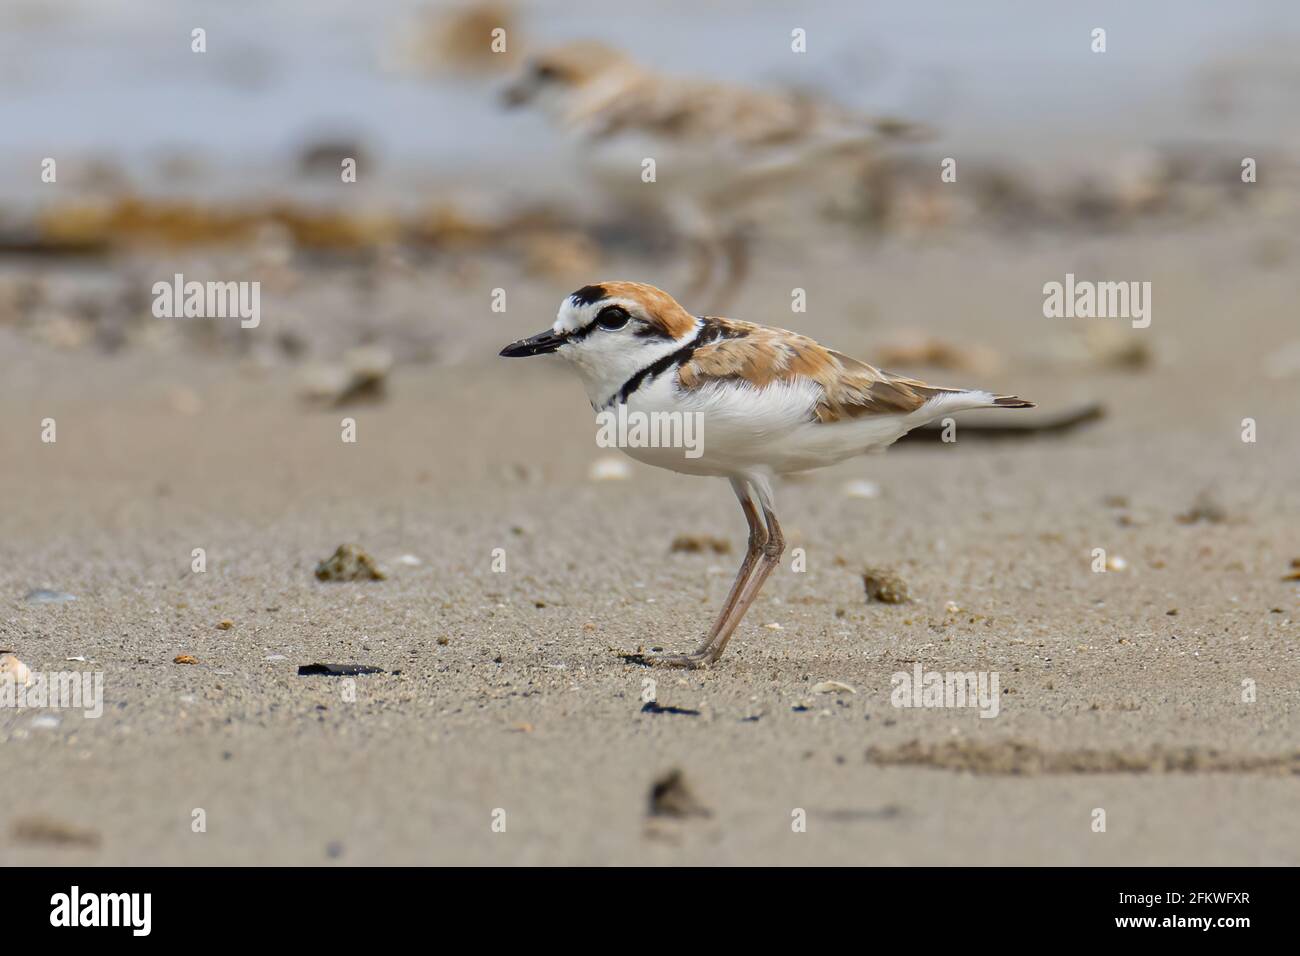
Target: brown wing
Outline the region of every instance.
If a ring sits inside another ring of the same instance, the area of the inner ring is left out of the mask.
[[[827,396],[817,407],[818,421],[831,422],[879,414],[906,414],[916,410],[936,394],[961,391],[956,389],[931,386],[921,381],[881,370],[837,352],[828,352],[840,364],[840,374],[830,383],[821,383]]]
[[[920,381],[888,373],[824,347],[807,337],[796,333],[732,320],[707,318],[699,338],[707,344],[699,346],[677,372],[680,386],[689,390],[718,382],[745,382],[759,389],[776,382],[804,378],[820,385],[821,397],[812,412],[816,421],[827,423],[879,414],[905,414],[915,410],[935,394],[960,390],[930,386]]]
[[[806,99],[785,94],[753,91],[716,84],[645,75],[629,82],[595,108],[587,118],[592,130],[602,137],[631,130],[715,144],[722,140],[741,148],[769,146],[794,141],[808,134],[824,118],[815,104]]]

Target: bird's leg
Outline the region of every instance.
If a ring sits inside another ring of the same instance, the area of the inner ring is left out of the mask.
[[[759,523],[757,510],[748,489],[733,481],[751,529],[749,549],[736,580],[719,616],[704,643],[692,653],[652,659],[655,663],[667,666],[693,668],[716,661],[722,654],[727,643],[773,569],[779,564],[784,548],[784,539],[774,513],[764,504],[763,511],[765,530]]]
[[[711,314],[725,314],[733,299],[747,277],[749,269],[749,242],[741,227],[737,226],[724,236],[719,243],[726,266],[726,270],[721,284],[713,293],[709,307]]]
[[[744,585],[750,576],[768,538],[767,530],[759,516],[758,508],[745,482],[733,479],[732,486],[740,502],[748,524],[749,532],[746,554],[727,597],[719,614],[710,630],[705,642],[705,647],[715,637],[738,600]]]
[[[666,666],[693,667],[716,659],[721,652],[721,646],[714,650],[718,635],[727,621],[737,602],[761,555],[768,538],[768,533],[759,515],[759,510],[747,482],[733,478],[731,484],[744,512],[749,528],[747,551],[728,595],[718,616],[701,646],[690,654],[655,657],[651,662]]]
[[[775,515],[770,509],[764,506],[764,517],[769,535],[763,546],[759,561],[741,593],[727,620],[723,624],[714,640],[715,647],[710,662],[720,657],[727,642],[755,599],[773,570],[780,564],[785,545],[783,534]]]
[[[687,236],[686,241],[689,247],[689,275],[685,283],[683,301],[697,301],[709,287],[714,276],[716,264],[719,257],[715,242],[711,237],[702,235]]]
[[[689,274],[685,284],[684,301],[697,302],[704,298],[706,292],[716,282],[719,264],[725,256],[717,223],[709,211],[694,202],[680,198],[667,208],[678,237],[686,243],[689,259]]]

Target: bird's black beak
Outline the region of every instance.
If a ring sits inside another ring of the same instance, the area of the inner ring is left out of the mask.
[[[566,343],[568,337],[549,329],[548,330],[512,343],[501,350],[500,355],[506,357],[525,357],[553,353]]]

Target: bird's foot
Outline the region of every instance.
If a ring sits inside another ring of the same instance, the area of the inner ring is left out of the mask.
[[[702,649],[686,654],[669,654],[657,649],[647,652],[625,653],[619,655],[625,662],[639,664],[644,666],[689,669],[695,669],[708,665],[716,659],[708,650]]]

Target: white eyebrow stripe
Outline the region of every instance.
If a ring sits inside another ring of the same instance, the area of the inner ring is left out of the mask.
[[[566,298],[558,311],[553,330],[558,333],[572,335],[576,333],[587,334],[594,323],[600,311],[611,305],[617,305],[627,310],[633,319],[641,321],[646,320],[637,314],[642,305],[635,300],[624,297],[611,297],[583,306],[574,305],[570,298]]]

